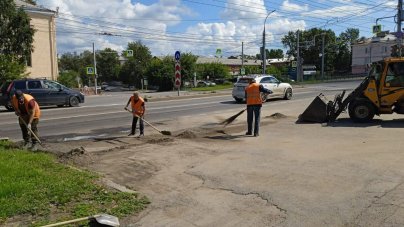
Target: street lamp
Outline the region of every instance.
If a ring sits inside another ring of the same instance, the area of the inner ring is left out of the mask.
[[[270,14],[271,14],[276,11],[274,10],[270,12],[269,12],[264,21],[263,39],[263,52],[262,56],[263,60],[263,74],[267,73],[266,72],[266,56],[265,41],[265,27],[266,21]]]

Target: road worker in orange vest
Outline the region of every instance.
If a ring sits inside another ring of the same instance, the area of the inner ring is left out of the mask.
[[[146,110],[145,107],[145,102],[143,98],[139,96],[139,92],[134,92],[132,96],[130,98],[125,108],[126,110],[130,103],[131,107],[131,110],[133,114],[132,126],[131,133],[127,136],[131,136],[135,135],[137,122],[139,119],[139,126],[140,132],[138,137],[143,136],[144,136],[144,126],[143,119],[142,119],[144,115]]]
[[[273,92],[272,91],[265,88],[261,85],[257,83],[255,79],[250,80],[250,84],[246,87],[245,92],[246,101],[247,107],[247,119],[248,129],[246,135],[252,135],[252,129],[253,117],[254,119],[254,135],[255,137],[259,136],[260,113],[261,112],[262,102],[261,93],[271,94]]]
[[[35,136],[38,136],[38,129],[37,127],[41,113],[39,105],[31,95],[25,94],[20,90],[17,90],[12,98],[12,103],[15,113],[18,117],[21,130],[24,141],[24,145],[23,145],[25,149],[29,148],[31,150],[36,151],[38,148],[38,142],[39,142]],[[30,132],[32,131],[35,135]]]

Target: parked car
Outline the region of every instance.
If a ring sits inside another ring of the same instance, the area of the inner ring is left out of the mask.
[[[6,109],[11,111],[13,108],[11,104],[11,98],[14,94],[16,90],[20,90],[25,93],[33,96],[40,106],[48,106],[55,105],[61,107],[67,105],[73,107],[79,106],[80,103],[84,103],[84,95],[77,91],[68,88],[56,82],[50,80],[42,79],[21,79],[19,80],[15,80],[11,82],[6,82],[1,85],[0,90],[1,90],[0,97],[0,105],[5,106]]]
[[[268,98],[283,98],[287,100],[291,99],[293,95],[293,90],[292,86],[288,83],[283,83],[271,75],[250,75],[248,76],[240,77],[234,85],[232,93],[233,98],[238,102],[242,102],[245,98],[245,89],[248,85],[252,79],[255,79],[257,83],[262,84],[266,88],[272,91],[273,93],[269,95],[263,94],[262,97],[263,102],[267,101]]]
[[[197,83],[197,87],[201,87],[212,86],[216,86],[216,83],[215,83],[211,81],[200,81]]]

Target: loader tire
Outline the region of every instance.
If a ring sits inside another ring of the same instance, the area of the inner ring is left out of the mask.
[[[362,123],[370,122],[374,117],[375,113],[375,109],[372,103],[366,100],[357,100],[355,101],[349,105],[349,115],[351,119],[355,122]]]

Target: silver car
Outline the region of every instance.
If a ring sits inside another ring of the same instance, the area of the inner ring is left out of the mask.
[[[253,78],[255,79],[257,83],[261,84],[267,89],[271,90],[273,93],[269,95],[263,94],[262,97],[263,102],[270,98],[283,98],[287,100],[291,99],[293,95],[293,90],[292,86],[288,83],[283,83],[278,80],[272,75],[251,75],[249,76],[240,77],[234,85],[232,93],[233,98],[238,102],[242,102],[245,98],[245,89]]]

